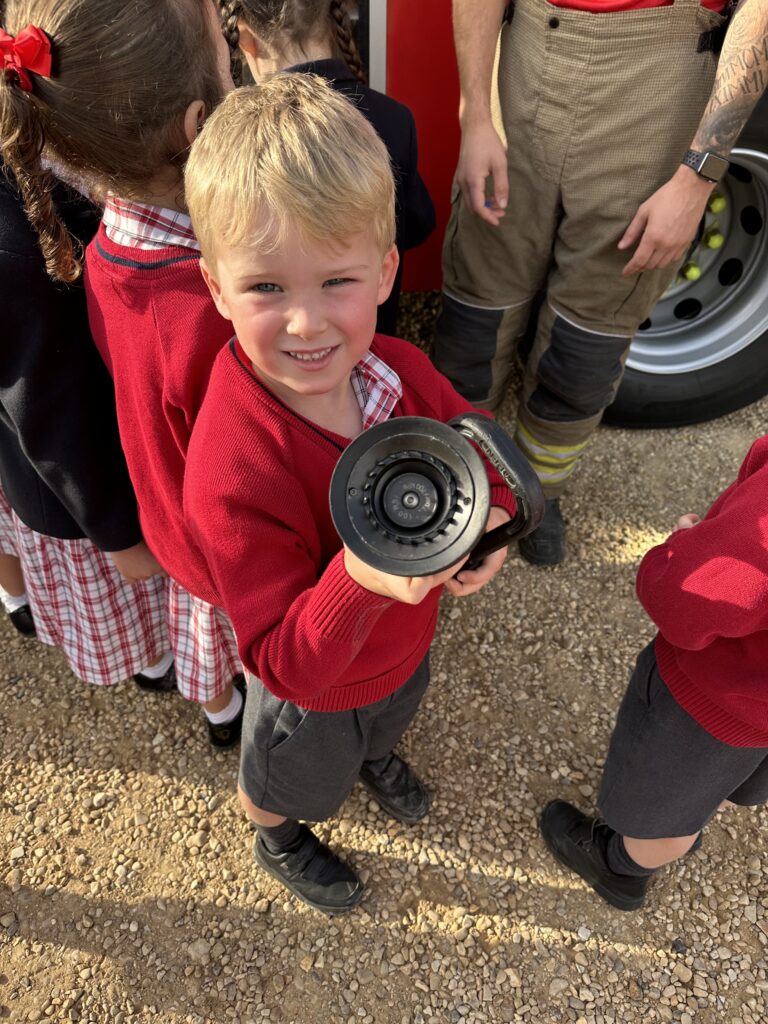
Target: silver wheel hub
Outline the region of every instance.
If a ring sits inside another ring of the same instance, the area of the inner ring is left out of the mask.
[[[627,361],[627,367],[649,374],[674,374],[691,372],[723,362],[751,344],[768,330],[768,153],[745,149],[734,149],[731,159],[731,169],[715,191],[696,243],[688,255],[680,273],[644,323],[633,340]]]

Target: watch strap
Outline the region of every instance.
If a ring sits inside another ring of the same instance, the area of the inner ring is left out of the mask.
[[[706,180],[717,183],[728,170],[729,162],[724,158],[712,153],[695,151],[689,149],[685,154],[681,162],[684,165],[689,167]]]

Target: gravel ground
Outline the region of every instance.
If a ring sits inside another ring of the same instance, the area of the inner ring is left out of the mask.
[[[17,1021],[190,1024],[279,1021],[301,1024],[444,1024],[540,1021],[725,1023],[766,1021],[768,918],[762,834],[767,812],[728,811],[708,828],[702,851],[659,875],[645,912],[628,915],[612,910],[550,859],[537,835],[536,817],[545,800],[560,794],[591,808],[612,721],[634,657],[653,632],[633,596],[633,575],[644,550],[664,537],[680,512],[702,511],[734,474],[750,442],[764,430],[768,401],[710,424],[663,433],[602,430],[583,461],[567,506],[572,556],[557,570],[535,570],[513,553],[492,586],[464,603],[446,599],[433,653],[433,685],[404,750],[435,791],[434,809],[422,824],[410,828],[388,822],[359,788],[336,819],[321,828],[324,838],[347,852],[368,886],[362,907],[348,918],[326,919],[289,898],[251,862],[249,834],[233,797],[238,754],[209,752],[196,710],[174,696],[155,697],[125,683],[108,690],[90,689],[69,675],[59,654],[17,637],[3,621],[0,629],[0,1016]],[[429,297],[417,313],[423,322],[434,307]]]

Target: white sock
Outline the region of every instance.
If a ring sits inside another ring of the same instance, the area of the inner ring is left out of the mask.
[[[0,586],[0,600],[6,612],[10,613],[17,610],[25,605],[29,604],[29,598],[26,591],[18,596],[11,595]]]
[[[166,674],[173,663],[174,657],[172,651],[167,651],[157,663],[142,669],[140,674],[150,679],[159,679]]]
[[[213,725],[221,725],[233,721],[239,714],[243,705],[243,697],[237,688],[233,687],[232,696],[229,703],[226,708],[218,712],[210,712],[204,708],[206,717]]]

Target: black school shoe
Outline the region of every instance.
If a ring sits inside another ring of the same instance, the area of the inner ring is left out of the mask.
[[[36,628],[29,604],[24,604],[17,609],[8,613],[8,617],[11,623],[18,633],[26,637],[32,637],[36,636]]]
[[[549,566],[561,563],[566,556],[566,525],[560,510],[559,498],[546,500],[544,518],[538,528],[518,542],[520,553],[525,560],[534,565]]]
[[[359,776],[362,783],[372,794],[383,810],[399,821],[406,824],[414,824],[424,818],[430,808],[431,798],[427,789],[405,761],[393,753],[389,755],[389,759],[384,758],[377,761],[364,762]]]
[[[163,693],[177,692],[177,683],[174,663],[167,670],[160,678],[152,678],[141,673],[134,674],[133,679],[139,687],[146,692]]]
[[[292,852],[270,853],[257,833],[254,844],[254,857],[259,866],[305,903],[314,909],[330,915],[342,914],[351,910],[361,901],[363,890],[362,883],[350,867],[346,864],[306,826],[302,823],[300,845]]]
[[[644,905],[646,893],[652,876],[639,877],[617,874],[610,870],[605,859],[606,844],[614,832],[602,819],[589,817],[565,801],[556,800],[547,804],[542,813],[540,821],[541,834],[549,850],[558,861],[578,874],[606,901],[619,910],[628,911],[639,909]]]
[[[243,702],[239,713],[232,721],[221,724],[213,724],[206,718],[209,739],[211,746],[217,749],[227,749],[237,745],[240,741],[241,737],[246,695],[247,690],[244,675],[240,673],[231,680],[234,686],[242,696]]]

